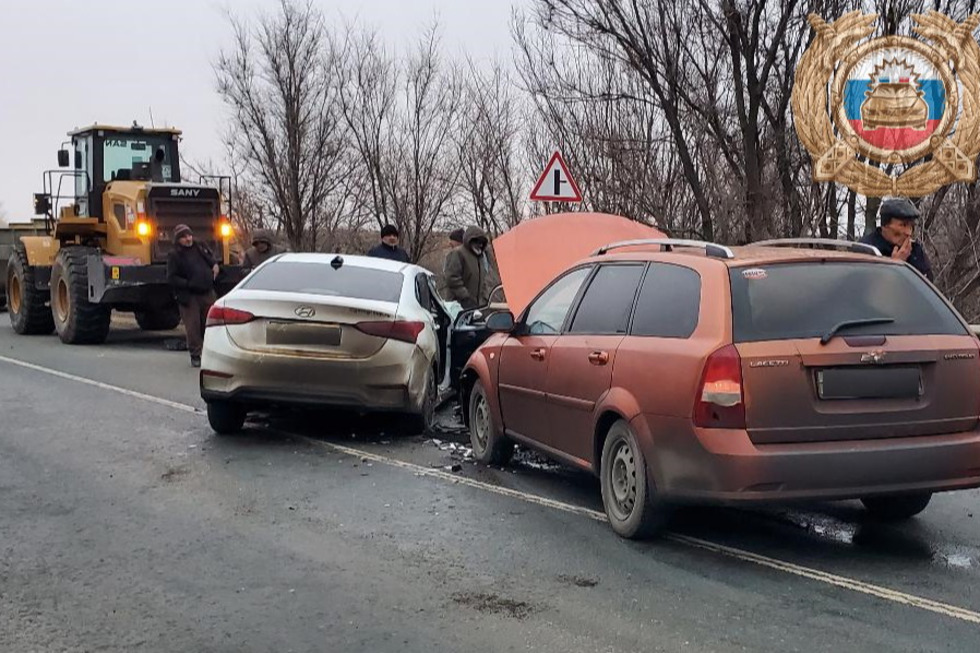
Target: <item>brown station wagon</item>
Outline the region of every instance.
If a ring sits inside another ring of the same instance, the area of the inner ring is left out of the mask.
[[[802,238],[732,249],[709,243],[663,240],[611,244],[557,277],[516,319],[509,312],[492,315],[487,325],[496,332],[472,357],[464,371],[463,400],[475,456],[485,463],[505,464],[517,442],[600,476],[604,507],[614,531],[627,538],[650,534],[662,525],[669,505],[688,502],[742,504],[795,500],[861,499],[868,510],[883,518],[904,519],[923,511],[934,492],[980,487],[980,343],[951,305],[913,267],[882,257],[872,246]]]

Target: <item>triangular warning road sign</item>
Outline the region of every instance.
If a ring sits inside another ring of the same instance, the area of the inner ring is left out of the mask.
[[[531,201],[559,201],[577,203],[582,201],[582,195],[576,183],[570,174],[568,168],[559,151],[555,151],[548,163],[544,171],[538,179],[530,196]]]

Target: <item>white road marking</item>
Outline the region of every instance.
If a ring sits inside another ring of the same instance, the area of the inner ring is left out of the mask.
[[[195,407],[113,385],[107,384],[84,377],[75,375],[0,355],[0,362],[2,362],[43,373],[60,378],[80,383],[127,396],[147,401],[186,412],[195,413],[203,412]]]
[[[974,624],[980,624],[980,612],[808,567],[757,554],[749,551],[679,534],[666,534],[665,538],[677,543],[733,558],[739,560],[896,603],[913,607]],[[277,431],[283,435],[344,454],[411,471],[420,476],[436,478],[564,512],[586,517],[602,522],[607,522],[606,515],[601,512],[513,489],[498,486],[437,469],[430,468],[378,454],[370,451],[324,441],[293,433]],[[200,409],[188,405],[18,360],[0,355],[2,362],[142,400],[189,413],[200,414]]]

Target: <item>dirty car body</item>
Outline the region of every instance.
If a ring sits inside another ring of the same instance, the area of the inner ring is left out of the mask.
[[[450,320],[445,306],[436,295],[431,274],[421,267],[373,258],[330,254],[283,254],[262,264],[211,310],[206,331],[200,379],[202,396],[211,406],[241,412],[272,405],[352,409],[360,412],[395,411],[431,419],[429,414],[448,389],[447,343]]]
[[[703,247],[660,252],[660,246],[622,250],[584,260],[562,274],[513,322],[481,346],[464,371],[463,401],[475,448],[485,452],[483,459],[502,458],[514,442],[529,445],[557,459],[599,475],[609,521],[621,536],[637,537],[656,530],[665,505],[687,502],[743,504],[774,501],[860,498],[871,511],[901,519],[923,510],[932,492],[980,487],[980,368],[977,338],[949,303],[922,276],[903,263],[859,253],[770,247],[715,248],[712,256]]]

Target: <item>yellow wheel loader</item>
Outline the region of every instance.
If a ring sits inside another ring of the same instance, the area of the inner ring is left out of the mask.
[[[180,131],[172,129],[145,129],[135,124],[128,128],[96,125],[68,133],[71,138],[58,153],[59,168],[44,172],[44,191],[34,195],[35,213],[43,217],[28,227],[21,226],[0,230],[0,307],[5,301],[12,326],[18,334],[49,334],[55,330],[63,342],[71,344],[103,343],[108,335],[112,310],[132,312],[143,330],[167,330],[179,325],[179,312],[166,278],[166,258],[174,246],[173,229],[180,224],[191,226],[197,241],[207,246],[223,265],[217,283],[219,296],[243,279],[241,267],[231,264],[232,224],[222,215],[224,178],[215,176],[218,185],[182,181],[178,148]],[[229,211],[231,198],[229,181],[227,198]]]

